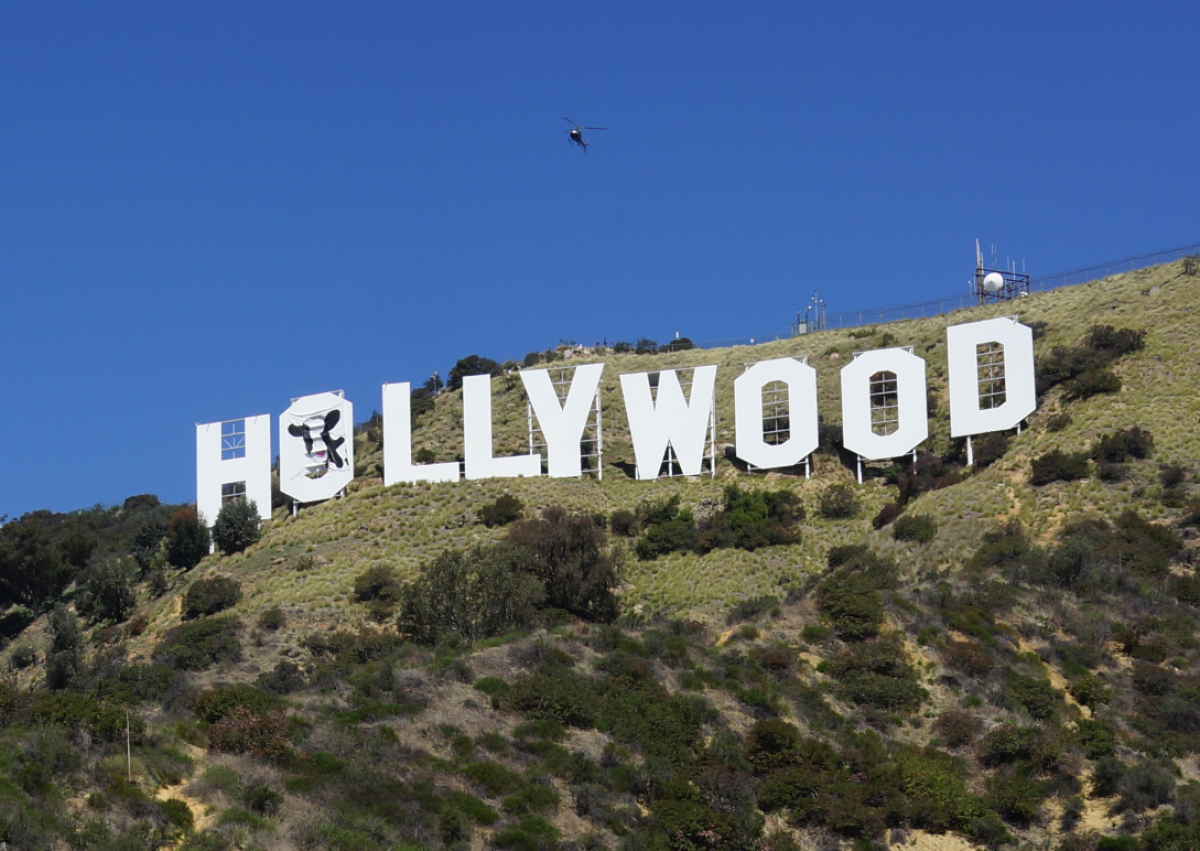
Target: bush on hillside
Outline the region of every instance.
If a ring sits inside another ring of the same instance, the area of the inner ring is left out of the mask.
[[[1093,446],[1090,455],[1093,460],[1114,463],[1122,463],[1130,459],[1144,459],[1150,456],[1154,444],[1153,437],[1149,431],[1136,426],[1131,428],[1115,432],[1104,436]]]
[[[820,664],[817,669],[835,680],[835,690],[845,699],[853,703],[884,711],[910,713],[919,708],[927,696],[927,692],[919,685],[920,675],[907,661],[901,644],[891,640],[877,639],[852,646]]]
[[[259,757],[272,758],[284,756],[291,750],[288,740],[290,723],[284,710],[276,710],[258,714],[237,705],[229,715],[213,725],[208,731],[209,747],[215,751],[236,754],[248,754]]]
[[[168,631],[154,652],[154,660],[177,670],[203,670],[219,662],[240,660],[241,656],[241,643],[238,635],[241,621],[231,616],[205,618],[180,625]]]
[[[193,619],[214,614],[234,606],[241,598],[241,586],[237,580],[224,576],[217,576],[212,578],[197,580],[188,590],[181,605],[184,619]]]
[[[972,441],[973,458],[975,466],[980,469],[986,468],[1004,456],[1007,452],[1010,439],[1010,435],[1006,432],[993,432],[977,436]]]
[[[233,686],[221,687],[203,692],[197,698],[192,710],[200,720],[209,723],[216,723],[232,715],[235,709],[240,707],[256,714],[283,709],[283,700],[276,695],[245,684],[238,684]]]
[[[702,554],[718,548],[735,548],[753,551],[761,547],[799,543],[799,532],[793,526],[805,518],[805,512],[797,495],[789,490],[744,490],[734,483],[724,488],[722,508],[700,525],[695,550]]]
[[[590,514],[569,512],[561,507],[548,507],[540,518],[517,522],[508,532],[505,540],[523,550],[522,568],[541,582],[545,590],[545,603],[591,621],[609,623],[617,618],[619,605],[615,592],[618,585],[618,558],[607,545],[607,535]]]
[[[136,567],[127,557],[119,559],[107,558],[91,567],[87,584],[89,602],[87,615],[97,622],[106,621],[123,622],[136,608],[137,598],[134,586],[137,575]]]
[[[872,522],[873,529],[880,529],[891,523],[903,513],[904,507],[897,503],[888,503],[882,507]]]
[[[883,619],[883,606],[875,583],[863,573],[842,570],[833,574],[818,586],[816,597],[818,607],[824,617],[832,626],[839,638],[849,641],[859,641],[875,636]]]
[[[822,494],[819,501],[819,513],[823,518],[835,520],[852,518],[858,515],[859,509],[859,502],[854,488],[847,484],[836,484],[827,488]]]
[[[227,555],[242,552],[261,538],[261,525],[258,508],[254,500],[238,499],[226,503],[222,506],[212,530],[212,538],[218,548]]]
[[[476,511],[479,521],[489,528],[507,525],[519,519],[522,515],[524,508],[523,503],[517,498],[508,494],[504,494],[491,503],[486,504]]]
[[[1087,453],[1066,453],[1059,450],[1053,450],[1034,459],[1031,466],[1030,485],[1041,486],[1057,481],[1072,481],[1087,477],[1089,470]]]
[[[460,389],[465,376],[481,375],[496,376],[502,374],[502,369],[500,364],[494,360],[476,355],[471,355],[457,361],[455,365],[450,371],[446,388],[451,391]]]
[[[194,567],[210,553],[210,531],[200,521],[195,506],[187,506],[178,511],[170,520],[167,533],[167,559],[172,566],[186,570]]]
[[[1059,346],[1052,349],[1048,355],[1038,359],[1035,374],[1036,393],[1040,396],[1055,386],[1075,380],[1087,373],[1099,374],[1107,371],[1106,367],[1124,355],[1144,348],[1145,332],[1096,325],[1092,328],[1084,345],[1071,347]],[[1096,379],[1090,379],[1085,385],[1092,383]],[[1109,380],[1102,377],[1101,382]]]
[[[1096,369],[1087,371],[1065,383],[1063,387],[1063,398],[1067,401],[1078,401],[1087,399],[1097,395],[1109,394],[1119,392],[1122,386],[1121,379],[1109,369]]]
[[[893,538],[898,541],[912,541],[920,543],[926,543],[932,541],[937,535],[937,524],[935,519],[928,515],[910,515],[906,514],[898,519],[893,526]]]
[[[46,685],[51,690],[66,689],[75,683],[83,673],[83,634],[76,617],[63,603],[56,603],[49,617],[49,626],[51,634],[51,644],[45,659]]]
[[[433,644],[446,633],[454,633],[468,640],[476,640],[531,626],[535,620],[537,608],[545,599],[546,591],[541,582],[522,568],[523,550],[510,544],[479,546],[468,552],[445,552],[422,570],[417,579],[401,590],[399,625],[401,631],[420,643]]]

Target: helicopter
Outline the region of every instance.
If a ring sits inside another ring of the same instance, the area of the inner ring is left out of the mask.
[[[588,140],[584,139],[581,132],[583,129],[596,130],[606,130],[606,127],[584,127],[577,124],[570,118],[564,117],[564,120],[573,125],[572,129],[568,131],[563,131],[569,134],[568,144],[576,144],[582,147],[585,153],[590,144]]]

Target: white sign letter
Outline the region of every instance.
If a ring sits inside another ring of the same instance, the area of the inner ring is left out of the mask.
[[[242,419],[196,425],[197,493],[197,511],[210,528],[216,520],[223,504],[238,499],[251,500],[256,504],[260,519],[269,520],[271,516],[271,457],[270,416],[266,414]]]
[[[477,375],[463,377],[462,395],[464,408],[465,475],[467,479],[474,479],[537,476],[541,475],[541,457],[539,453],[498,458],[493,457],[492,407],[491,402],[491,375]]]
[[[951,437],[958,437],[1005,430],[1014,427],[1036,409],[1035,373],[1032,329],[1018,322],[1015,316],[949,326],[946,330],[949,370]]]
[[[897,347],[861,353],[841,371],[843,423],[843,441],[846,448],[867,460],[879,460],[897,457],[908,453],[928,437],[928,418],[926,398],[926,364],[923,359],[902,348]]]
[[[668,443],[672,447],[685,475],[700,475],[703,459],[704,447],[712,409],[717,368],[714,364],[694,367],[690,399],[686,401],[675,370],[666,370],[659,373],[657,401],[652,397],[648,373],[622,374],[620,378],[635,455],[638,479],[656,479]]]
[[[818,431],[816,371],[810,366],[792,358],[779,358],[756,363],[734,380],[735,418],[735,444],[738,457],[758,468],[778,468],[796,465],[814,451],[819,443]],[[787,384],[788,401],[789,439],[779,444],[768,444],[764,441],[762,388],[771,381]]]
[[[279,427],[280,443],[280,474],[281,490],[301,503],[310,503],[334,497],[354,479],[353,446],[353,405],[337,391],[311,395],[293,400],[291,405],[280,417]]]
[[[382,385],[384,484],[388,486],[402,482],[455,482],[459,480],[459,465],[456,461],[413,466],[411,448],[411,393],[408,381]]]
[[[547,445],[548,476],[560,478],[578,477],[582,475],[580,445],[603,370],[604,364],[585,364],[575,368],[565,402],[560,402],[547,370],[524,370],[519,373]]]

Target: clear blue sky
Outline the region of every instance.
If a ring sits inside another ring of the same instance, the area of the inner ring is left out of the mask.
[[[84,507],[150,491],[171,502],[194,500],[194,423],[283,411],[292,397],[344,387],[361,421],[377,406],[382,382],[422,379],[473,352],[502,361],[567,340],[669,338],[677,331],[697,341],[781,333],[816,289],[833,312],[906,303],[962,291],[974,265],[974,239],[1022,261],[1033,276],[1200,240],[1200,6],[1194,3],[750,3],[681,2],[409,3],[65,3],[0,0],[0,359],[8,446],[0,473],[0,515]],[[567,146],[563,116],[597,126],[589,153]]]

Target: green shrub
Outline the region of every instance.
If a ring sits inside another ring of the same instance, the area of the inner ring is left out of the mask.
[[[475,681],[473,687],[477,690],[494,698],[502,698],[510,692],[511,686],[504,680],[498,677],[490,676],[486,676]]]
[[[869,577],[861,573],[839,570],[821,583],[817,590],[817,605],[823,616],[829,621],[839,638],[849,641],[859,641],[875,636],[883,619],[884,610],[876,585]]]
[[[218,549],[227,555],[241,552],[261,539],[261,524],[258,508],[254,500],[236,499],[223,504],[212,529],[212,538]]]
[[[779,598],[769,595],[760,595],[739,602],[726,616],[726,623],[730,625],[739,622],[756,618],[770,611],[779,605]]]
[[[1144,459],[1150,456],[1154,444],[1153,437],[1149,431],[1136,426],[1131,428],[1115,432],[1102,437],[1092,448],[1090,455],[1093,460],[1114,463],[1122,463],[1129,459]]]
[[[201,670],[222,661],[236,661],[241,658],[241,645],[238,635],[240,620],[230,616],[203,619],[178,626],[168,631],[154,652],[155,660],[178,670]]]
[[[167,560],[174,568],[191,569],[210,553],[210,531],[200,522],[195,506],[187,506],[176,513],[170,520],[166,537]]]
[[[522,712],[534,719],[555,721],[567,727],[588,728],[594,725],[600,696],[595,683],[589,679],[573,673],[565,672],[553,674],[539,672],[520,677],[513,684],[504,700],[506,708]]]
[[[1061,694],[1053,688],[1048,680],[1040,679],[1022,674],[1010,668],[1007,673],[1007,694],[1018,704],[1027,710],[1034,719],[1047,720],[1055,718],[1061,705]]]
[[[1064,430],[1073,423],[1073,418],[1069,412],[1063,411],[1050,416],[1046,421],[1046,427],[1049,432],[1059,432]]]
[[[463,767],[462,772],[472,781],[487,790],[490,797],[496,797],[509,794],[522,787],[523,781],[519,774],[497,763],[488,761],[470,763]]]
[[[252,712],[241,706],[235,706],[229,713],[208,730],[209,745],[214,751],[238,754],[249,754],[261,757],[280,757],[291,751],[288,742],[290,723],[285,713],[281,710],[268,711],[260,714]]]
[[[275,605],[262,612],[259,616],[257,623],[260,628],[271,631],[277,631],[286,625],[287,621],[287,617],[281,606]]]
[[[920,543],[926,543],[933,540],[937,533],[937,524],[935,519],[928,515],[904,515],[897,520],[893,527],[893,538],[898,541],[914,541]]]
[[[979,752],[981,762],[987,766],[1010,764],[1019,761],[1032,759],[1039,746],[1040,729],[1033,727],[1021,727],[1007,722],[988,732],[981,741]]]
[[[819,513],[823,518],[833,520],[850,519],[856,516],[860,509],[859,502],[854,488],[847,484],[836,484],[827,488],[822,494],[819,501]]]
[[[467,553],[447,551],[426,567],[415,581],[402,589],[399,622],[401,632],[424,644],[434,644],[445,634],[454,633],[468,640],[482,639],[530,626],[534,622],[537,606],[546,598],[543,583],[524,571],[524,550],[509,543],[478,547]]]
[[[484,825],[491,825],[500,819],[496,811],[476,796],[460,791],[452,791],[447,797],[446,806],[454,808],[476,823]]]
[[[280,812],[283,802],[283,795],[265,783],[259,783],[248,787],[242,797],[243,801],[250,810],[264,816],[275,816]]]
[[[638,510],[639,525],[645,530],[634,547],[637,557],[642,560],[650,560],[675,551],[695,549],[697,534],[693,512],[680,508],[681,498],[676,494],[665,500],[655,503],[643,503]]]
[[[112,686],[111,695],[113,699],[132,704],[161,701],[169,694],[175,682],[176,672],[168,666],[157,664],[134,664],[122,668]]]
[[[539,817],[532,816],[524,819],[517,824],[509,827],[495,835],[491,841],[498,847],[510,851],[543,851],[543,849],[555,847],[561,834],[553,825]]]
[[[619,613],[619,603],[615,593],[618,583],[618,557],[607,545],[607,536],[592,515],[552,506],[544,510],[541,517],[516,523],[506,535],[506,541],[522,550],[520,564],[544,586],[547,606],[564,610],[584,619],[604,623],[612,623]]]
[[[1119,392],[1122,385],[1121,379],[1108,368],[1090,370],[1065,383],[1063,387],[1063,398],[1067,401],[1074,401],[1083,400],[1094,396]]]
[[[217,688],[203,692],[196,699],[193,710],[200,720],[209,723],[216,723],[231,715],[236,708],[240,707],[256,714],[283,709],[283,701],[276,695],[245,684],[239,684],[230,686]]]
[[[61,602],[55,604],[48,618],[51,636],[51,644],[45,658],[46,682],[47,687],[54,690],[67,688],[74,685],[83,672],[84,663],[82,650],[83,636],[76,616]]]
[[[1046,790],[1044,785],[1021,774],[1004,775],[998,774],[985,779],[985,799],[988,805],[1008,821],[1020,825],[1027,825],[1035,818],[1046,795]]]
[[[296,663],[288,659],[281,659],[271,671],[260,674],[256,681],[257,686],[274,694],[281,695],[290,694],[304,688],[307,683],[304,674]]]
[[[518,519],[522,516],[524,507],[523,503],[515,497],[505,493],[496,500],[481,507],[477,512],[478,520],[489,528],[507,525]]]
[[[637,521],[635,515],[631,511],[624,509],[617,509],[612,512],[609,521],[609,527],[614,535],[625,537],[632,537],[636,534],[637,528]]]
[[[898,642],[890,640],[872,640],[849,648],[820,664],[817,670],[835,679],[835,691],[850,702],[879,710],[907,713],[917,710],[928,695],[920,685],[918,672],[908,664],[902,647]]]
[[[96,621],[110,621],[118,623],[125,620],[136,608],[137,597],[134,587],[137,576],[137,567],[127,558],[118,559],[106,558],[91,567],[88,578],[88,590],[91,595],[91,617]]]
[[[977,716],[964,710],[949,708],[942,712],[933,725],[933,729],[948,747],[960,747],[974,741],[982,731],[983,723]]]
[[[1069,687],[1071,695],[1081,704],[1090,708],[1094,709],[1100,704],[1109,702],[1111,698],[1111,690],[1097,675],[1086,673],[1072,680]]]
[[[558,806],[560,799],[559,794],[550,786],[535,783],[525,786],[502,799],[502,808],[511,815],[521,816],[536,813],[541,813]]]
[[[29,644],[20,644],[14,647],[10,655],[10,662],[12,667],[19,670],[30,667],[36,663],[38,658],[37,652],[33,646]]]
[[[159,805],[164,817],[168,824],[183,832],[191,832],[194,828],[194,818],[190,808],[185,801],[175,798],[162,800]]]
[[[734,483],[724,488],[722,507],[701,524],[695,545],[696,551],[702,554],[720,548],[736,548],[752,551],[765,546],[799,543],[799,532],[793,526],[804,519],[805,513],[795,492],[785,489],[776,491],[758,490],[744,490]]]
[[[241,586],[237,580],[224,576],[217,576],[212,578],[197,580],[188,590],[183,601],[183,618],[190,619],[215,614],[236,605],[241,599]]]
[[[976,466],[980,469],[986,468],[1004,456],[1007,452],[1010,436],[1007,432],[991,432],[986,434],[975,437],[972,441],[973,459]]]
[[[1084,478],[1088,475],[1088,458],[1086,453],[1067,454],[1059,450],[1053,450],[1033,459],[1031,468],[1030,483],[1035,486],[1041,486],[1056,481],[1071,481]]]
[[[1117,783],[1117,792],[1119,799],[1116,807],[1117,811],[1139,812],[1172,803],[1176,779],[1180,771],[1170,759],[1142,760],[1129,766]]]
[[[1116,730],[1110,725],[1098,720],[1081,718],[1076,721],[1075,741],[1087,758],[1094,760],[1111,755],[1115,752],[1116,740]]]
[[[875,529],[880,529],[893,522],[896,518],[901,516],[905,507],[897,503],[888,503],[881,508],[879,512],[872,520],[872,527]]]

